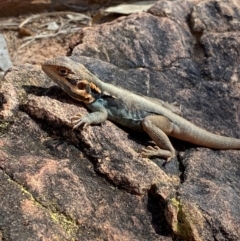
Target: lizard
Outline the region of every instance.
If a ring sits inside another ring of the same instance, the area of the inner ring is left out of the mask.
[[[143,157],[147,157],[158,156],[166,159],[169,161],[176,156],[176,152],[168,136],[200,146],[215,149],[225,150],[230,149],[240,149],[240,139],[231,138],[211,133],[204,129],[197,126],[184,118],[180,115],[178,110],[174,109],[172,105],[146,96],[139,95],[122,88],[103,81],[93,74],[83,65],[66,56],[62,56],[46,61],[42,64],[42,69],[48,77],[56,83],[71,97],[76,100],[84,103],[91,112],[83,116],[80,113],[70,119],[74,125],[73,130],[83,125],[83,128],[88,125],[99,124],[108,119],[123,126],[136,130],[145,131],[155,143],[157,146],[149,146],[143,149],[141,153]]]

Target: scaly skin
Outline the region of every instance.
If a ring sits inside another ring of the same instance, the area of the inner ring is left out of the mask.
[[[138,95],[126,90],[104,82],[99,79],[89,71],[81,64],[74,61],[67,57],[60,57],[46,61],[42,66],[43,71],[67,93],[73,98],[84,103],[93,112],[83,117],[78,116],[72,118],[75,128],[92,124],[98,124],[108,119],[121,125],[137,130],[144,130],[158,146],[154,147],[148,147],[143,150],[142,154],[147,157],[154,156],[161,156],[169,160],[175,156],[175,151],[168,137],[169,136],[192,143],[197,145],[215,149],[240,149],[240,139],[237,139],[216,135],[196,126],[179,115],[179,111],[173,106],[165,102]]]

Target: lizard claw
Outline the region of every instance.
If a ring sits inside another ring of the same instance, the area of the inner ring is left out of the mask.
[[[70,118],[72,124],[74,124],[73,129],[76,129],[81,126],[83,127],[83,129],[87,126],[91,124],[88,117],[86,116],[82,116],[80,113],[76,115],[72,117],[71,116],[71,120]]]
[[[70,118],[71,123],[74,123],[79,122],[80,118],[81,120],[82,114],[79,113],[74,116]]]
[[[149,146],[147,147],[142,149],[141,155],[144,157],[148,157],[157,156],[165,158],[167,158],[167,162],[171,160],[173,157],[172,153],[171,152],[171,151],[166,150],[162,149],[157,146]]]

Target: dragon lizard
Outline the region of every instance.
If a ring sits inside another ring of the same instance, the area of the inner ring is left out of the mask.
[[[74,129],[80,126],[85,126],[93,124],[99,124],[108,119],[121,125],[136,130],[142,130],[146,132],[156,144],[157,146],[153,147],[151,146],[147,147],[142,150],[142,157],[160,156],[169,160],[175,156],[176,152],[168,137],[169,136],[195,144],[201,146],[216,149],[240,149],[240,139],[225,137],[211,133],[193,124],[179,115],[179,111],[172,105],[162,101],[143,96],[138,95],[129,91],[102,81],[94,75],[87,69],[83,65],[72,60],[68,57],[58,57],[52,60],[47,60],[42,66],[42,70],[69,95],[78,101],[83,102],[92,113],[82,116],[78,114],[71,119],[74,125]]]

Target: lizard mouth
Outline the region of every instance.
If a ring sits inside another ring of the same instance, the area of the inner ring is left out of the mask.
[[[93,102],[101,95],[101,91],[94,83],[90,82],[87,80],[82,80],[77,83],[77,84],[69,86],[68,84],[69,90],[71,92],[67,92],[67,89],[66,91],[71,97],[80,101],[82,101],[87,104],[89,104]]]
[[[67,91],[65,92],[74,99],[85,103],[85,104],[89,104],[93,102],[94,100],[95,102],[95,98],[89,93],[88,93],[86,89],[82,89],[82,90],[72,86],[66,85],[62,86],[61,86],[64,91]]]

